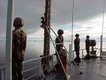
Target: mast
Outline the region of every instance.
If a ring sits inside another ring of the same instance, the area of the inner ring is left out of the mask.
[[[101,40],[100,40],[101,42],[100,42],[100,54],[102,54],[103,49],[102,49],[103,47],[104,12],[105,12],[105,0],[103,0],[102,34],[101,34]],[[100,56],[101,56],[101,55]]]
[[[73,51],[73,28],[74,16],[74,0],[73,0],[72,5],[72,22],[71,35],[71,44],[69,46],[69,62],[71,62],[71,58],[70,60],[71,57],[72,52],[73,53],[72,49]]]
[[[45,21],[44,34],[44,56],[48,56],[50,52],[50,35],[49,37],[50,31],[50,12],[51,4],[51,0],[45,0],[45,4],[46,2],[45,7],[45,12],[44,17]],[[47,30],[47,28],[48,28],[48,29]]]
[[[73,47],[73,28],[74,16],[74,0],[73,0],[72,9],[72,30],[71,39],[71,43]]]
[[[8,0],[7,14],[7,23],[6,28],[7,26],[6,31],[6,49],[5,52],[6,50],[5,55],[5,80],[12,80],[12,24],[13,10],[13,1],[15,0]]]
[[[45,10],[44,17],[41,17],[42,21],[41,20],[42,25],[41,26],[44,30],[44,45],[43,56],[46,57],[42,60],[44,60],[43,63],[44,64],[48,67],[49,67],[49,60],[47,59],[50,59],[46,56],[49,56],[50,52],[50,19],[51,15],[50,17],[51,11],[51,0],[45,0]],[[44,68],[45,70],[45,65]]]

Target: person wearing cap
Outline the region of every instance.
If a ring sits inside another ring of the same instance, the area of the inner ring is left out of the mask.
[[[76,58],[74,60],[76,63],[80,63],[81,62],[80,58],[79,54],[80,56],[80,51],[79,53],[80,47],[80,41],[79,34],[76,34],[75,37],[76,37],[74,41],[74,47],[76,55]]]
[[[15,29],[13,31],[12,48],[12,80],[22,80],[23,77],[22,72],[22,63],[24,59],[24,55],[26,47],[26,43],[27,39],[26,41],[27,35],[26,34],[22,29],[23,25],[24,25],[23,21],[20,17],[16,17],[14,20],[13,25]]]
[[[90,53],[89,55],[90,48],[89,50],[90,46],[90,39],[89,41],[90,36],[88,34],[86,37],[85,44],[87,55],[86,54],[85,59],[90,59]]]

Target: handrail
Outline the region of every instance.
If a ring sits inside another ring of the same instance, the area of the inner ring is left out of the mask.
[[[24,61],[23,64],[30,62],[41,59],[42,58],[34,58],[36,59],[32,59]]]
[[[40,67],[40,64],[39,66],[33,67],[29,69],[23,71],[23,73],[27,72],[36,68]]]
[[[50,56],[54,56],[54,54],[51,55],[45,56],[44,56],[37,58],[28,60],[23,62],[23,64],[29,63],[33,61],[40,60],[43,58]],[[44,65],[43,63],[42,65],[40,64],[35,67],[33,67],[22,72],[24,73],[33,69],[35,69]],[[24,80],[27,80],[33,77],[38,75],[39,74],[43,72],[41,71],[38,73],[33,75],[26,79]],[[80,51],[85,50],[87,49],[80,49]],[[94,48],[97,49],[99,50],[99,48]],[[74,50],[73,49],[73,51],[74,51]],[[42,70],[43,70],[43,69],[42,68]]]
[[[63,70],[65,74],[67,80],[68,80],[68,76],[67,78],[68,75],[66,70],[65,69],[61,59],[55,46],[55,43],[54,43],[52,38],[50,34],[49,35],[53,45],[58,57]],[[52,29],[52,30],[56,36],[57,36],[57,35],[51,27],[49,28]],[[67,50],[65,46],[63,45],[63,46],[65,49],[67,53]],[[48,31],[48,28],[49,27],[45,26],[47,30]],[[62,41],[58,38],[61,43],[63,44]],[[48,33],[49,33],[50,32],[48,32]]]
[[[41,73],[44,73],[42,72],[43,71],[39,72],[38,73],[31,76],[25,79],[26,80],[32,79],[31,78],[36,76]]]
[[[51,54],[53,55],[44,56],[33,59],[28,60],[23,62],[23,64],[33,61],[41,59],[47,57],[53,56],[55,54]]]
[[[35,74],[25,79],[26,80],[28,80],[35,76],[39,75],[37,74]],[[40,72],[39,71],[39,73],[40,73]]]
[[[55,55],[53,53],[52,55],[44,56],[37,58],[28,60],[23,62],[23,64],[29,63],[33,61],[40,60],[43,58],[53,56]],[[23,71],[22,73],[24,73],[30,71],[39,67],[43,70],[41,66],[46,65],[44,64],[40,64],[36,66],[29,69]],[[27,80],[38,75],[39,74],[43,72],[41,70],[40,72],[27,78],[24,80]]]
[[[1,76],[1,80],[4,80],[5,78],[5,74],[4,76],[5,72],[5,67],[3,66],[0,67]],[[23,62],[23,64],[29,63],[33,61],[40,60],[45,57],[47,57],[45,56],[41,57],[40,57],[33,59],[28,60]],[[31,68],[24,71],[22,72],[24,73],[33,69],[35,69],[42,66],[40,65],[42,64],[40,64],[36,66]],[[41,71],[37,73],[38,74],[33,75],[26,79],[24,80],[28,80],[28,79],[38,75],[39,74],[43,72]],[[100,51],[100,48],[95,48],[95,49]],[[50,55],[47,55],[50,56],[54,56],[54,54]],[[86,50],[84,49],[79,49],[82,50]],[[102,49],[106,49],[106,48],[104,48]],[[42,65],[44,65],[43,63]]]

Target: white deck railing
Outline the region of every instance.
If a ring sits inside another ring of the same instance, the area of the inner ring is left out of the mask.
[[[37,76],[38,77],[39,76],[40,77],[44,75],[43,72],[42,66],[45,64],[41,64],[41,59],[45,57],[38,57],[40,58],[31,59],[23,62],[23,65],[28,64],[34,61],[35,63],[38,59],[40,63],[37,65],[33,67],[28,68],[30,69],[23,70],[23,75],[25,79],[23,80],[32,80],[30,79]],[[5,67],[3,66],[1,67],[0,68],[0,80],[5,80]],[[37,72],[37,73],[33,75],[29,75],[29,77],[25,78],[24,72],[25,73],[27,73],[32,70],[36,69],[39,68],[39,72]],[[84,49],[80,49],[80,51],[81,55],[80,53],[81,58],[84,58],[85,54],[83,54],[87,51]],[[96,54],[100,53],[100,49],[99,48],[95,48],[96,50]],[[53,61],[54,54],[49,56],[52,56],[51,63],[52,61],[51,65],[52,63],[52,68],[53,66]],[[74,51],[73,50],[73,52],[74,52]],[[99,54],[99,56],[100,56],[100,55]]]
[[[39,72],[38,72],[35,74],[28,76],[30,77],[25,78],[25,74],[24,76],[24,80],[31,80],[31,78],[34,78],[39,77],[40,79],[41,76],[45,77],[43,73],[43,71],[42,66],[45,65],[41,63],[41,59],[46,57],[38,57],[40,58],[31,59],[23,62],[23,65],[33,62],[39,61],[40,63],[35,66],[30,68],[30,69],[23,70],[23,74],[26,73],[27,73],[32,70],[35,70],[39,68]],[[53,57],[54,55],[55,54],[51,55],[48,57]],[[53,58],[51,58],[51,63],[52,61],[53,62]],[[53,63],[52,63],[52,64],[53,64]]]

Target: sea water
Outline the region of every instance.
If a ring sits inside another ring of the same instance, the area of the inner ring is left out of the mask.
[[[37,58],[41,56],[39,55],[43,55],[43,51],[44,43],[43,41],[29,40],[28,39],[25,53],[24,57],[25,55],[25,59],[23,60],[27,60]],[[5,61],[5,47],[6,43],[5,45],[5,40],[0,40],[0,65],[2,65]],[[52,43],[51,41],[50,44],[50,54],[54,54],[55,52],[55,48],[53,47],[55,47]],[[70,42],[66,41],[65,40],[64,45],[69,52],[69,46]],[[85,42],[83,41],[81,42],[80,43],[80,49],[85,49]],[[100,42],[97,42],[96,46],[94,47],[99,48],[100,48]],[[103,48],[106,48],[106,45],[103,45]],[[103,44],[106,44],[106,42],[103,42]]]
[[[43,41],[29,40],[27,40],[27,44],[26,49],[24,56],[24,60],[26,61],[32,59],[34,59],[40,57],[40,55],[43,55],[43,51],[44,43]],[[5,45],[5,40],[0,40],[0,66],[3,66],[5,62],[5,47],[6,43]],[[41,61],[39,60],[37,61],[33,61],[29,63],[25,64],[24,63],[23,70],[26,70],[32,67],[34,67],[40,65],[41,65]],[[24,78],[27,78],[32,75],[36,74],[41,70],[39,66],[38,68],[34,69],[31,70],[31,71],[24,73]],[[54,54],[55,52],[55,48],[53,47],[55,47],[52,43],[51,41],[50,44],[50,54]],[[64,46],[66,47],[67,51],[69,51],[69,47],[70,43],[69,41],[64,41]],[[86,42],[82,41],[80,43],[80,49],[84,49],[85,49],[85,43]],[[97,42],[96,46],[94,47],[99,48],[100,48],[100,42]],[[87,54],[86,53],[86,51],[85,51],[83,55]],[[105,45],[102,47],[105,48],[106,48],[106,46]],[[104,45],[105,44],[106,44],[106,42],[103,42]],[[81,53],[83,52],[80,50],[80,54]],[[71,60],[72,58],[73,54],[72,56],[71,54]],[[55,60],[56,62],[56,58],[55,56]],[[100,55],[99,53],[98,55]],[[82,57],[82,54],[81,55]],[[68,58],[69,60],[69,57]]]

